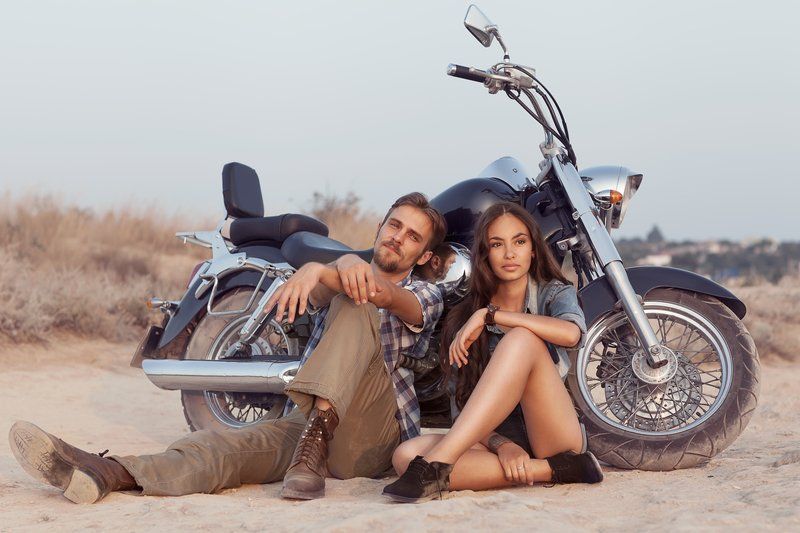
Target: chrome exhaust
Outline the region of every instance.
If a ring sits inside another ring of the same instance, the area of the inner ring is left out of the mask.
[[[262,393],[283,393],[285,387],[293,378],[299,366],[299,361],[204,360],[164,360],[144,359],[141,368],[153,384],[160,388],[168,390],[191,390]]]

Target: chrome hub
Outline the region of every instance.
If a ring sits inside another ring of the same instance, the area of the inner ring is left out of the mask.
[[[665,383],[673,378],[677,372],[678,368],[678,359],[675,353],[667,347],[661,346],[662,355],[668,360],[666,364],[658,368],[652,368],[647,362],[647,354],[645,350],[639,350],[633,355],[631,363],[633,371],[636,377],[642,381],[649,384],[656,385]]]

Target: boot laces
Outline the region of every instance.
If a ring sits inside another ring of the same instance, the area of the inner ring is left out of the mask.
[[[311,460],[315,454],[314,452],[318,449],[317,443],[321,441],[325,438],[325,433],[324,423],[321,418],[315,418],[312,422],[305,430],[299,442],[298,453],[299,459],[307,461]]]

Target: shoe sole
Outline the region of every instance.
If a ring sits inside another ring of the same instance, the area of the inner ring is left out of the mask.
[[[281,490],[280,496],[285,499],[308,500],[323,498],[326,495],[324,490],[314,492],[300,491],[285,488]]]
[[[34,478],[62,490],[66,498],[75,503],[94,503],[99,499],[100,495],[99,489],[95,481],[87,474],[78,469],[58,453],[50,436],[45,432],[33,424],[22,421],[14,423],[9,433],[9,444],[14,457],[26,472]]]
[[[604,475],[598,460],[597,459],[592,452],[586,451],[587,455],[591,458],[595,467],[599,473],[599,479],[592,483],[598,483],[603,481],[604,477]]]
[[[415,498],[400,496],[385,492],[382,493],[385,497],[395,502],[402,503],[423,503],[431,500],[438,499],[443,499],[450,491],[442,491],[442,498],[439,497],[438,493],[433,495],[428,496],[419,498]]]

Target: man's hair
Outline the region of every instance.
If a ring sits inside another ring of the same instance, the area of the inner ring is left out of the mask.
[[[416,208],[423,212],[429,219],[432,225],[432,233],[426,245],[426,250],[433,250],[443,242],[447,229],[446,221],[438,210],[431,206],[426,196],[419,192],[412,192],[397,199],[392,205],[385,216],[381,224],[385,224],[393,210],[404,205]]]

